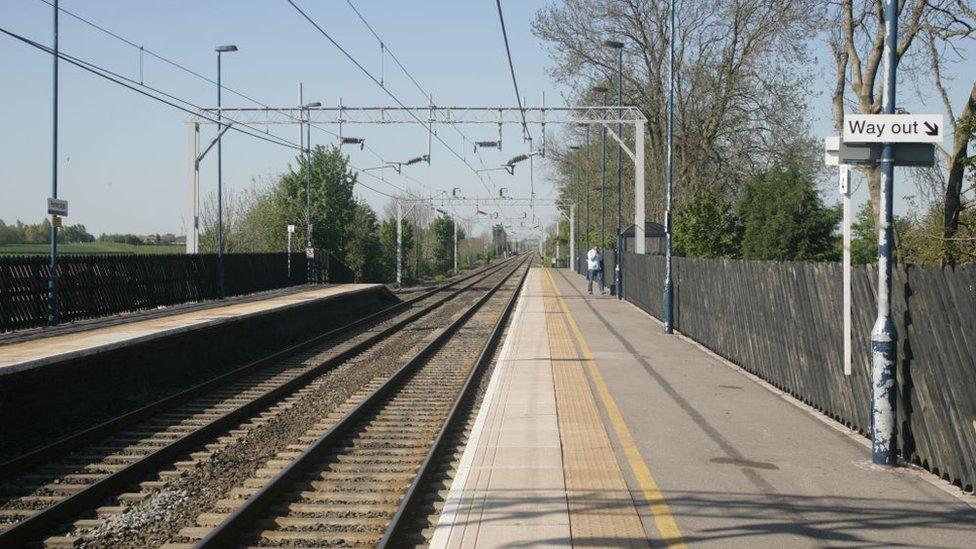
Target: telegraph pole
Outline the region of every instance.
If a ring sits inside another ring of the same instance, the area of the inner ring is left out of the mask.
[[[893,467],[897,462],[896,447],[897,424],[896,411],[896,349],[897,335],[891,312],[891,288],[893,233],[892,228],[893,208],[894,150],[892,143],[883,143],[881,159],[881,179],[878,236],[878,314],[872,333],[872,374],[873,396],[872,416],[873,464]],[[894,114],[896,103],[897,44],[898,30],[898,0],[885,0],[885,15],[886,33],[884,51],[885,84],[882,110],[883,114]]]

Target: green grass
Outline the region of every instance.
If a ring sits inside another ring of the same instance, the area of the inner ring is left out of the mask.
[[[139,246],[110,242],[92,242],[90,243],[67,243],[58,245],[58,252],[66,254],[181,254],[185,252],[185,245],[145,245]],[[0,246],[0,255],[47,255],[50,251],[50,244],[9,244]]]

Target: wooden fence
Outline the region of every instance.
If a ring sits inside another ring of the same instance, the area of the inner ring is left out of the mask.
[[[60,283],[59,300],[62,321],[85,319],[181,303],[217,298],[217,256],[213,254],[183,255],[100,255],[66,255],[59,258]],[[49,292],[48,283],[50,273],[49,258],[42,256],[0,256],[0,332],[45,325],[47,321]],[[306,283],[308,266],[304,252],[291,254],[291,273],[289,277],[287,266],[288,253],[266,253],[262,254],[224,254],[225,295],[234,296]],[[321,251],[311,265],[314,280],[318,282],[351,282],[353,277],[349,268]]]
[[[842,270],[840,263],[776,262],[674,258],[673,266],[675,329],[838,421],[867,435],[871,424],[870,335],[876,314],[875,293],[877,274],[874,267],[856,267],[853,272],[853,375],[843,375]],[[897,266],[893,276],[893,310],[898,333],[898,371],[899,447],[904,457],[971,491],[976,483],[976,267],[950,269]],[[657,318],[662,318],[663,256],[625,253],[623,264],[624,297]]]

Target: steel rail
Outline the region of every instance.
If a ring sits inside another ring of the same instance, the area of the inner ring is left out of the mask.
[[[532,256],[522,256],[515,268],[427,344],[377,388],[261,488],[244,502],[194,546],[199,549],[225,547],[233,544],[236,538],[253,525],[256,515],[264,510],[304,473],[308,466],[326,452],[378,403],[396,390],[400,382],[416,370],[480,309]]]
[[[484,269],[387,309],[401,308],[466,280],[482,275],[474,282],[455,291],[332,357],[209,422],[121,469],[92,484],[87,488],[44,509],[0,533],[0,546],[17,546],[29,542],[36,536],[68,520],[87,507],[94,505],[115,491],[122,489],[175,457],[200,444],[303,386],[326,371],[357,355],[387,337],[500,270],[512,261],[509,260]],[[254,370],[285,358],[312,344],[305,342],[241,367]],[[144,417],[151,417],[152,413],[166,408],[156,403],[131,413],[124,417],[137,413]],[[369,319],[375,319],[381,311],[348,325],[362,326]],[[198,394],[206,392],[198,386],[178,395],[193,391]],[[321,342],[336,330],[312,339]],[[99,426],[82,433],[92,436],[91,432],[103,426]],[[200,385],[210,385],[215,379]]]
[[[472,398],[478,386],[474,381],[480,373],[491,361],[505,328],[507,321],[513,310],[528,273],[527,268],[514,292],[494,327],[489,338],[456,399],[442,427],[403,499],[377,546],[379,548],[389,547],[401,538],[407,514],[413,507],[417,499],[422,493],[421,488],[428,483],[435,472],[436,466],[441,455],[447,448],[450,435],[462,417],[459,410],[468,399]]]

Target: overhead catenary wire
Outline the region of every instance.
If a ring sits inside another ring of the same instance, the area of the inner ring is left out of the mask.
[[[229,124],[199,114],[200,107],[187,100],[149,86],[142,85],[135,81],[92,63],[59,51],[57,54],[58,58],[102,78],[140,94],[189,114],[201,117],[213,123],[227,125],[231,130],[281,146],[301,151],[301,146],[295,143],[271,134],[266,134],[245,123],[239,122],[225,115],[224,120],[229,121]],[[55,56],[54,49],[4,28],[0,27],[0,32],[30,46]],[[247,131],[241,127],[253,129],[254,133]],[[146,89],[163,96],[157,96]],[[190,107],[183,106],[177,103],[182,103]]]
[[[416,88],[425,100],[429,100],[431,94],[406,67],[395,53],[359,10],[351,0],[345,1],[372,35],[379,43],[381,47],[381,51],[389,55],[394,62]],[[452,129],[460,136],[465,147],[469,144],[475,143],[455,124],[451,124],[448,126]],[[483,169],[487,167],[482,156],[476,147],[474,153]],[[491,188],[489,192],[497,191],[497,187],[494,182],[490,174],[487,175]],[[383,87],[382,79],[380,83]]]
[[[387,87],[382,85],[378,78],[367,69],[326,31],[306,12],[299,7],[293,0],[284,0],[289,4],[321,34],[331,43],[351,62],[402,108],[407,108],[403,101]],[[491,190],[477,171],[469,162],[434,131],[430,123],[423,120],[411,111],[407,110],[414,119],[419,123],[450,152],[470,169],[490,193]]]
[[[59,6],[60,12],[126,45],[138,50],[140,55],[140,79],[136,80],[88,61],[62,53],[59,58],[118,85],[191,115],[196,116],[215,124],[221,125],[216,119],[202,114],[205,108],[163,90],[146,84],[142,75],[142,54],[147,55],[183,72],[210,84],[217,85],[215,80],[185,65],[105,27],[90,19]],[[284,138],[223,115],[224,121],[229,123],[229,130],[297,151],[303,151],[302,146]],[[261,107],[280,113],[293,120],[308,123],[310,127],[335,137],[339,134],[319,125],[302,121],[288,111],[273,107],[237,89],[221,85],[223,90]],[[411,197],[423,199],[420,195],[364,170],[350,163],[349,167],[358,173],[366,175]],[[9,36],[52,55],[54,51],[39,43],[5,29],[0,30]],[[387,49],[387,53],[422,93],[426,93],[423,88],[407,70],[395,53]],[[394,199],[400,198],[357,180],[358,184],[378,194]],[[431,190],[438,190],[402,172],[401,177],[412,183]],[[368,144],[365,148],[385,164],[386,159]],[[374,35],[378,36],[361,14],[350,4]],[[456,152],[438,137],[439,141],[458,157]],[[461,131],[452,125],[465,141],[470,141]],[[53,8],[55,4],[49,0],[39,0]],[[463,158],[459,157],[469,168],[474,169]],[[197,112],[184,107],[177,103],[189,106]],[[484,160],[478,155],[483,166]]]
[[[181,71],[208,83],[218,85],[217,81],[185,65],[113,31],[89,18],[82,16],[58,5],[58,11],[110,37],[139,51],[140,55],[145,54]],[[281,114],[295,121],[309,124],[312,128],[337,138],[338,134],[322,126],[301,120],[286,110],[272,107],[268,104],[238,90],[227,86],[221,83],[221,89],[268,110]],[[142,66],[140,66],[140,80],[137,81],[115,72],[99,67],[97,68],[117,77],[146,88],[186,104],[191,104],[163,91],[154,88],[145,84],[142,75]],[[386,158],[369,145],[364,145],[364,149],[372,154],[382,163],[386,163]],[[409,191],[384,180],[384,183],[412,196],[417,196]],[[426,188],[433,189],[423,182],[413,179],[414,183]],[[38,0],[48,6],[55,7],[53,2],[49,0]],[[275,134],[249,126],[255,131],[269,135]],[[98,66],[91,64],[94,68]],[[275,135],[274,137],[284,139]]]
[[[58,58],[85,71],[144,96],[188,114],[200,117],[214,124],[222,124],[216,119],[200,114],[201,107],[171,94],[145,85],[141,85],[126,77],[116,74],[109,70],[87,61],[82,60],[59,50]],[[304,148],[299,144],[261,132],[245,123],[239,123],[224,114],[223,122],[230,130],[293,150],[301,152]],[[12,38],[54,56],[54,49],[1,27],[0,32]],[[349,167],[358,173],[370,176],[407,194],[420,198],[416,194],[396,186],[349,163]],[[381,195],[396,199],[397,197],[377,189],[357,179],[357,184]],[[146,90],[150,90],[163,96],[158,96]],[[255,129],[253,133],[243,127]]]
[[[531,141],[532,138],[528,128],[525,116],[525,111],[522,104],[522,99],[519,90],[512,57],[501,5],[500,0],[495,0],[502,32],[507,58],[518,106],[521,114],[523,130],[525,138]]]

